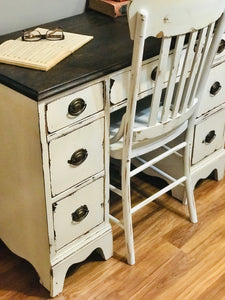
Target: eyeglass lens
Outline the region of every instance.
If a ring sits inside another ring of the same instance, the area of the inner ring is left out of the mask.
[[[61,28],[57,28],[53,30],[48,30],[45,34],[41,34],[38,30],[34,30],[28,31],[23,32],[22,40],[27,41],[38,41],[42,39],[45,39],[53,41],[56,40],[60,40],[64,39],[64,36],[63,31]]]

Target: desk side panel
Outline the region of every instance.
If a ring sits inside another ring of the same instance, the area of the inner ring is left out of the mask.
[[[36,269],[43,281],[49,280],[50,273],[49,248],[46,213],[45,197],[43,180],[42,159],[39,128],[37,104],[38,103],[0,84],[0,187],[0,237],[13,252],[29,261]]]

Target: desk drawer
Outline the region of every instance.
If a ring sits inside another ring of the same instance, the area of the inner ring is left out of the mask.
[[[110,97],[110,101],[112,104],[116,104],[126,99],[127,99],[128,95],[129,87],[130,73],[132,72],[128,71],[126,71],[112,76],[110,80],[111,82]]]
[[[198,116],[199,116],[211,110],[216,107],[225,102],[225,84],[224,80],[225,76],[225,63],[216,66],[211,69],[210,72],[207,82],[206,87],[203,93],[201,103],[199,107]]]
[[[224,138],[225,116],[225,108],[224,110],[219,111],[212,115],[207,118],[200,123],[196,125],[193,146],[193,150],[192,165],[198,162],[218,149],[223,148],[224,146]]]
[[[122,73],[114,75],[111,78],[111,83],[110,100],[112,104],[116,104],[128,98],[129,84],[131,71],[127,71]],[[156,75],[156,69],[158,64],[158,60],[154,60],[154,61],[149,63],[143,64],[141,74],[141,82],[139,88],[139,93],[141,93],[152,89],[154,84],[154,80]]]
[[[217,64],[225,61],[225,33],[224,33],[221,39],[221,40],[216,56],[215,56],[213,64]]]
[[[115,75],[111,77],[111,88],[110,99],[111,103],[115,104],[127,99],[128,95],[129,88],[129,84],[131,71],[128,71]],[[154,84],[154,79],[156,75],[156,69],[158,64],[158,60],[145,64],[143,64],[141,74],[141,82],[139,88],[139,93],[141,93],[152,89]]]
[[[80,120],[93,114],[103,109],[103,82],[96,84],[67,96],[61,98],[48,104],[47,107],[46,118],[47,116],[47,126],[49,133],[53,132]]]
[[[116,74],[111,77],[111,87],[110,100],[112,104],[116,104],[126,99],[127,99],[128,95],[129,87],[129,83],[131,71],[130,72],[129,70],[122,73]],[[142,95],[140,94],[147,92],[147,94],[151,94],[154,87],[154,83],[156,78],[157,69],[159,62],[158,58],[152,61],[147,63],[143,63],[141,72],[141,76],[139,90],[140,97],[142,97]],[[185,52],[186,50],[184,49],[181,55],[181,62],[180,67],[178,71],[178,78],[181,71],[181,67],[184,60]],[[169,77],[169,73],[168,71],[165,75],[164,81],[165,87],[166,87]],[[169,71],[172,61],[172,53],[169,57],[167,65]]]
[[[104,210],[103,212],[104,204],[103,206],[104,198],[104,183],[102,178],[101,178],[78,190],[73,194],[53,204],[53,218],[55,234],[56,249],[58,250],[75,239],[89,231],[104,221]]]
[[[104,155],[103,151],[104,137],[104,119],[102,118],[83,127],[57,139],[50,141],[49,145],[50,165],[50,171],[52,194],[54,196],[89,177],[103,170],[104,165],[103,161]]]

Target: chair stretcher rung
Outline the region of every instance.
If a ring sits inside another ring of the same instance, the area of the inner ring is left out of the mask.
[[[185,142],[183,142],[167,151],[168,152],[165,152],[142,165],[136,168],[130,172],[130,177],[132,177],[137,174],[141,172],[152,165],[153,165],[163,159],[175,152],[185,147],[188,144]]]
[[[124,226],[120,220],[115,217],[111,215],[109,215],[109,217],[110,221],[116,224],[124,230]]]
[[[117,188],[114,186],[110,184],[110,190],[115,193],[122,197],[122,191],[118,188]]]
[[[174,152],[175,155],[181,158],[184,156],[178,152]],[[171,148],[165,145],[163,145],[162,148],[166,149],[164,150],[168,150]]]
[[[164,188],[154,194],[145,200],[135,206],[131,208],[131,212],[132,214],[134,213],[145,206],[159,197],[164,194],[178,185],[179,185],[185,181],[186,180],[186,176],[183,176],[174,182],[170,184]]]
[[[150,166],[151,170],[152,169],[163,177],[167,179],[172,182],[175,182],[177,179],[171,176],[160,169],[154,166]],[[183,186],[184,186],[182,183],[180,184]]]
[[[160,169],[154,166],[150,166],[149,168],[150,168],[157,173],[162,176],[162,177],[167,179],[172,182],[176,181],[177,179],[171,176]],[[146,159],[145,161],[144,159],[140,157],[136,157],[136,159],[143,163],[143,164],[146,163]],[[182,184],[181,184],[182,186],[184,185]]]

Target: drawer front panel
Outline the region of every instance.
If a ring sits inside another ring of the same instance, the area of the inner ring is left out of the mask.
[[[129,85],[130,75],[131,71],[128,71],[112,76],[111,81],[110,100],[112,104],[115,104],[127,99],[128,95]]]
[[[156,76],[157,68],[159,61],[157,60],[148,64],[144,64],[142,67],[141,73],[141,77],[139,89],[139,93],[146,92],[144,91],[150,90],[153,88]]]
[[[111,103],[115,104],[127,99],[128,95],[129,87],[129,83],[131,71],[128,71],[123,73],[115,75],[111,78],[111,82],[112,84],[110,98]],[[156,69],[158,64],[158,60],[153,61],[155,62],[148,63],[143,65],[142,67],[140,84],[139,89],[139,93],[141,93],[152,89],[154,84],[154,79],[156,75]]]
[[[154,88],[157,71],[159,62],[160,61],[156,60],[150,63],[142,65],[141,78],[139,92],[140,94],[146,91],[148,91]],[[167,70],[169,70],[165,73],[164,82],[164,86],[166,87],[169,79],[171,66],[173,61],[173,55],[172,52],[168,59],[167,64]],[[177,73],[177,74],[178,79],[181,73],[186,51],[186,49],[183,49],[182,54],[181,52],[180,62]]]
[[[216,55],[214,60],[213,64],[217,64],[225,61],[225,33],[224,33],[221,39],[221,41]]]
[[[111,103],[115,104],[127,99],[128,95],[129,87],[129,83],[131,71],[126,71],[128,72],[121,73],[116,75],[111,78],[112,87],[111,88],[110,99]],[[152,89],[154,84],[154,80],[156,75],[156,71],[158,63],[158,59],[154,61],[143,65],[142,67],[140,84],[139,89],[139,93],[141,93]]]
[[[55,234],[56,249],[59,249],[71,242],[75,239],[89,231],[104,221],[103,201],[104,197],[104,190],[103,192],[104,183],[102,178],[101,178],[78,190],[73,194],[57,202],[53,206],[53,218]]]
[[[47,120],[47,126],[50,133],[60,129],[71,124],[91,115],[103,109],[103,83],[99,83],[82,90],[52,102],[47,105],[47,110],[46,114]]]
[[[223,63],[211,69],[205,89],[202,96],[202,100],[200,105],[199,108],[198,116],[199,116],[203,114],[216,107],[225,102],[225,84],[224,80],[225,76],[225,63]]]
[[[112,104],[116,104],[128,98],[129,84],[130,76],[131,72],[130,71],[126,71],[126,72],[118,74],[115,75],[111,77],[111,87],[110,100]],[[139,94],[146,92],[148,92],[148,94],[151,94],[151,91],[154,87],[155,80],[156,78],[157,69],[159,62],[160,61],[157,59],[148,63],[144,63],[142,67],[141,74],[140,84],[139,89]],[[172,55],[170,55],[167,63],[168,69],[171,67],[172,61]],[[164,84],[165,82],[165,88],[169,78],[169,71],[165,75]],[[181,55],[181,61],[183,62],[186,50],[183,50],[182,54]],[[181,75],[181,68],[182,64],[181,62],[180,67],[178,70],[178,77],[180,73]]]
[[[102,118],[77,130],[57,139],[50,141],[49,145],[50,165],[50,171],[52,192],[53,196],[67,189],[85,179],[103,170],[104,164],[103,146],[104,140],[104,119]]]
[[[220,111],[209,117],[197,125],[196,124],[194,141],[193,148],[194,146],[193,151],[192,164],[194,164],[198,162],[218,149],[223,148],[224,146],[224,137],[225,115],[225,111],[224,109]]]

